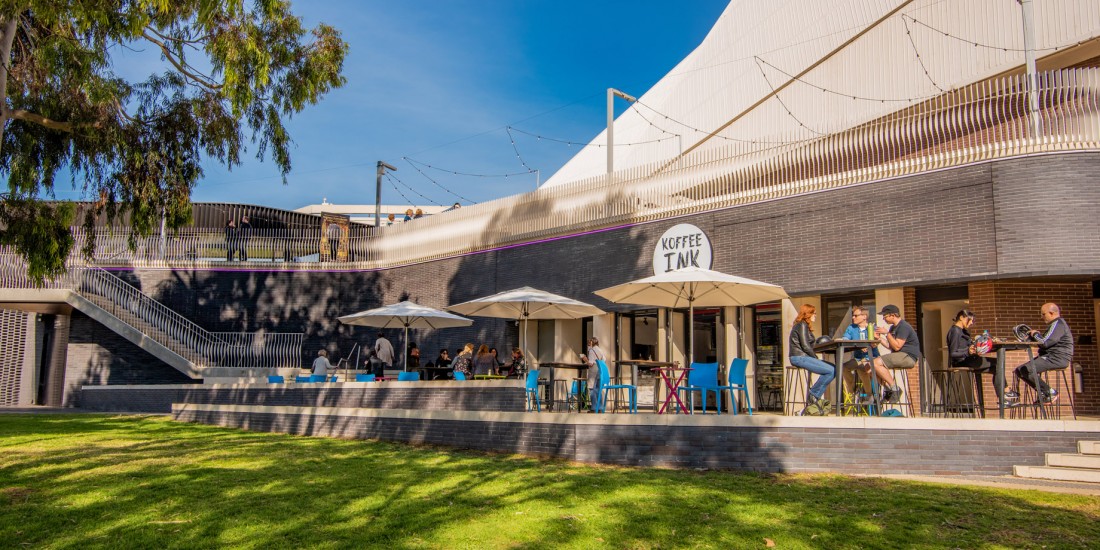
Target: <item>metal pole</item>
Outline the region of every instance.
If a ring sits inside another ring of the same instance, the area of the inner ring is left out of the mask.
[[[1033,0],[1018,0],[1021,8],[1026,72],[1028,95],[1030,125],[1033,139],[1041,137],[1042,127],[1039,110],[1038,83],[1035,48],[1034,8]]]
[[[383,161],[377,161],[376,184],[376,192],[375,227],[377,228],[381,227],[380,222],[380,212],[382,192],[382,185],[381,181],[385,170],[397,171],[397,168]]]
[[[608,88],[607,93],[607,173],[610,177],[614,170],[614,133],[613,129],[614,121],[614,97],[617,96],[629,102],[635,102],[636,98],[618,90],[613,88]]]

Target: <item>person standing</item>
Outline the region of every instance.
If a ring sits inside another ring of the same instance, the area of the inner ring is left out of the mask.
[[[473,375],[471,369],[473,358],[474,345],[468,342],[463,348],[459,350],[455,358],[451,364],[453,373],[455,374],[462,373],[468,379],[472,379]]]
[[[920,353],[920,343],[916,332],[910,324],[901,317],[899,308],[893,304],[884,306],[880,312],[885,322],[889,324],[889,328],[882,326],[876,327],[875,332],[883,345],[889,348],[891,352],[874,359],[873,364],[877,375],[884,386],[882,400],[887,403],[895,403],[899,401],[902,393],[891,373],[890,369],[909,369],[915,366]]]
[[[238,227],[239,237],[239,257],[241,261],[248,261],[248,253],[249,241],[252,235],[252,228],[247,215],[241,216],[241,221]]]
[[[328,240],[330,254],[328,260],[334,262],[338,260],[338,256],[339,246],[342,235],[342,230],[339,224],[335,223],[329,223],[326,231],[326,235]]]
[[[1053,303],[1046,303],[1041,308],[1041,318],[1048,325],[1044,331],[1033,330],[1029,332],[1035,342],[1039,342],[1038,356],[1014,369],[1016,376],[1038,392],[1038,401],[1045,404],[1056,402],[1059,394],[1041,379],[1040,375],[1049,370],[1069,367],[1074,351],[1073,337],[1069,326],[1060,315],[1060,307]],[[1006,392],[1006,399],[1018,398],[1018,392]]]
[[[474,363],[474,375],[486,375],[495,373],[496,369],[496,359],[490,352],[489,348],[486,344],[482,344],[478,349]]]
[[[598,338],[592,337],[587,341],[588,346],[586,354],[580,355],[580,359],[588,366],[587,373],[587,379],[589,398],[589,404],[596,404],[600,394],[600,380],[601,382],[600,370],[596,361],[601,359],[606,365],[607,356],[605,352],[600,348]],[[593,408],[590,407],[589,412],[594,412]]]
[[[378,362],[375,366],[376,369],[375,376],[384,376],[385,369],[393,367],[395,355],[394,349],[392,345],[385,336],[383,332],[379,331],[377,340],[374,345],[373,349]]]
[[[818,358],[813,348],[814,338],[810,323],[816,322],[816,307],[809,304],[803,304],[793,324],[789,339],[789,350],[790,361],[793,366],[804,369],[820,376],[809,389],[806,399],[806,404],[801,414],[805,414],[810,410],[823,415],[831,403],[824,397],[827,386],[836,376],[836,366]]]
[[[950,366],[954,368],[963,368],[971,370],[974,375],[976,384],[980,381],[980,373],[985,372],[995,373],[996,360],[984,358],[978,354],[968,329],[974,322],[975,316],[971,310],[963,309],[956,314],[954,321],[946,335],[946,341]],[[998,399],[1003,399],[1004,387],[994,386]],[[1015,400],[1011,403],[1005,402],[1006,406],[1014,406]],[[979,389],[978,396],[982,400],[982,393]]]
[[[420,353],[416,343],[410,343],[406,356],[406,366],[405,370],[412,371],[420,368]]]
[[[234,220],[230,219],[226,222],[225,231],[226,254],[227,262],[232,262],[236,251],[238,231]]]

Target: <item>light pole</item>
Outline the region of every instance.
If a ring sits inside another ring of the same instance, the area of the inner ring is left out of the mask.
[[[638,101],[635,98],[623,92],[613,88],[607,88],[607,173],[610,178],[614,170],[614,138],[613,134],[614,116],[614,97],[617,96],[631,103]]]
[[[397,171],[397,168],[383,161],[379,160],[377,163],[376,186],[376,208],[375,212],[376,222],[376,229],[381,227],[380,222],[380,211],[382,192],[382,186],[381,181],[385,170]]]

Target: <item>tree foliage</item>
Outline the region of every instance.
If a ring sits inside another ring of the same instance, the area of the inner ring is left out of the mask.
[[[59,174],[70,173],[73,184],[95,200],[82,221],[89,230],[97,217],[127,215],[136,233],[147,235],[159,227],[162,216],[173,229],[190,221],[190,195],[203,172],[200,164],[209,157],[233,168],[251,143],[259,160],[272,159],[285,177],[291,168],[290,139],[283,122],[344,83],[341,73],[347,46],[336,29],[323,23],[310,30],[291,12],[289,0],[71,0],[0,0],[0,150],[0,174],[8,179],[8,192],[1,197],[0,242],[12,246],[29,261],[31,274],[40,279],[61,273],[74,242],[67,225],[72,219],[72,207],[50,201]],[[164,66],[142,80],[124,79],[115,68],[119,51],[152,47],[159,52]],[[96,243],[90,237],[83,253],[90,255]]]

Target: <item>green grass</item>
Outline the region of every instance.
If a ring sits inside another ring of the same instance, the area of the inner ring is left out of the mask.
[[[1091,548],[1100,547],[1100,497],[913,483],[829,475],[769,475],[584,466],[562,462],[374,442],[297,437],[177,423],[162,417],[0,414],[0,548],[176,547],[587,548],[764,548],[768,538],[779,548]]]

